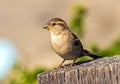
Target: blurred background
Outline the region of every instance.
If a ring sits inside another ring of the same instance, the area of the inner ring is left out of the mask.
[[[111,0],[70,0],[72,1],[66,0],[58,0],[60,1],[55,0],[49,1],[51,0],[1,0],[0,3],[0,39],[5,39],[11,42],[12,42],[12,49],[13,47],[17,48],[13,51],[14,58],[9,55],[5,55],[11,62],[13,59],[12,65],[10,65],[9,71],[6,71],[6,73],[4,77],[0,77],[0,84],[36,84],[36,77],[38,73],[51,69],[54,67],[58,66],[62,60],[59,56],[54,53],[50,46],[50,33],[42,28],[47,21],[52,18],[57,17],[64,19],[68,24],[73,32],[77,35],[78,35],[81,40],[81,41],[85,48],[93,52],[102,56],[110,56],[118,54],[120,54],[120,39],[119,35],[120,31],[120,1],[118,0],[115,1]],[[0,54],[0,64],[2,64],[2,60],[3,60],[1,53],[3,51],[1,51]],[[83,58],[81,58],[78,60],[90,59],[87,57]],[[2,71],[3,66],[0,66],[0,71]],[[8,61],[4,62],[9,65]],[[2,48],[1,44],[0,43],[1,50],[3,49]],[[7,67],[9,66],[5,66],[3,67]],[[6,49],[5,52],[7,51]]]

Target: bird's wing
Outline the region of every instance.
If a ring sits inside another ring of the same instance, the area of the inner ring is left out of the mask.
[[[72,33],[72,34],[74,38],[74,45],[79,47],[83,49],[82,43],[80,41],[76,35]]]

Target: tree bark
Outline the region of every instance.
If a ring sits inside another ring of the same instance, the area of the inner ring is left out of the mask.
[[[79,62],[81,63],[76,63],[76,65],[72,67],[67,66],[66,68],[55,69],[45,72],[38,74],[37,79],[38,84],[120,84],[120,56],[118,55],[116,56],[110,57],[106,57],[90,61],[82,62],[83,63]]]

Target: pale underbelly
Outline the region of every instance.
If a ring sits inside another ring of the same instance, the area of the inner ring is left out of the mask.
[[[81,56],[81,50],[76,48],[73,48],[73,47],[66,44],[67,45],[61,46],[62,45],[58,46],[60,45],[54,45],[56,44],[52,45],[53,49],[58,55],[64,59],[69,60],[77,59],[77,58]]]
[[[81,49],[80,48],[75,46],[74,43],[73,39],[68,37],[69,36],[64,36],[60,35],[56,36],[57,35],[52,34],[51,39],[51,44],[54,51],[60,56],[64,59],[68,60],[72,60],[77,58],[81,56]]]

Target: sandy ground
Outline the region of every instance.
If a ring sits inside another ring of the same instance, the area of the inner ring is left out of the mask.
[[[86,30],[84,38],[82,40],[83,44],[87,49],[90,44],[90,43],[94,42],[98,43],[101,47],[105,47],[103,46],[108,45],[115,39],[119,37],[118,36],[120,31],[120,5],[120,1],[105,0],[107,1],[101,0],[98,1],[94,0],[80,0],[82,1],[76,0],[58,0],[60,1],[55,0],[49,1],[51,0],[1,0],[0,3],[0,38],[10,39],[11,40],[15,43],[19,50],[19,54],[18,59],[20,61],[25,65],[29,67],[40,66],[40,65],[45,66],[51,66],[58,65],[62,59],[58,56],[51,50],[49,42],[50,40],[49,32],[42,29],[42,26],[51,18],[56,17],[60,17],[64,19],[69,22],[72,12],[71,13],[71,8],[74,4],[83,3],[83,2],[87,5],[88,9],[87,14],[85,20],[85,30]]]

